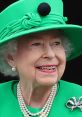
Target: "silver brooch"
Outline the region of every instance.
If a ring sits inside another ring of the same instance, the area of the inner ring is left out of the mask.
[[[68,108],[71,110],[73,110],[77,108],[81,109],[79,110],[82,111],[82,95],[81,98],[80,96],[77,100],[76,97],[72,97],[67,101],[66,106]]]

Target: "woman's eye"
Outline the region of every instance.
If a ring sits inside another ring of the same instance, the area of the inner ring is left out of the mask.
[[[58,42],[54,42],[57,44],[55,45],[60,45],[62,43]]]
[[[52,45],[59,46],[57,45],[61,45],[61,42],[53,42]]]
[[[40,46],[42,44],[40,43],[34,43],[31,45],[36,46]]]

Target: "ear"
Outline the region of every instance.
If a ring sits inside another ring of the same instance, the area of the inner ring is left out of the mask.
[[[11,67],[16,67],[15,62],[15,56],[12,54],[8,54],[6,57],[6,59],[8,63]]]

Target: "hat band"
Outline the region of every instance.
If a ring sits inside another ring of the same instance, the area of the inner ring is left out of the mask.
[[[16,20],[10,23],[4,28],[0,31],[0,40],[4,40],[4,38],[8,37],[14,34],[22,32],[36,27],[42,27],[52,24],[58,24],[56,25],[61,24],[65,24],[66,20],[67,22],[67,17],[60,16],[55,14],[50,14],[44,17],[41,17],[37,14],[31,13],[27,13],[23,18]]]

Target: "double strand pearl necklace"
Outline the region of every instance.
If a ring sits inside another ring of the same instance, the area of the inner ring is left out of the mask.
[[[17,86],[17,96],[20,108],[22,113],[23,113],[24,117],[33,117],[31,116],[36,117],[36,116],[43,117],[48,117],[48,115],[50,111],[54,98],[56,94],[57,88],[57,84],[55,84],[52,88],[51,92],[47,101],[41,110],[42,111],[40,111],[36,113],[31,113],[26,106],[26,105],[23,98],[20,86],[20,81]]]

